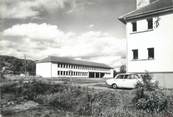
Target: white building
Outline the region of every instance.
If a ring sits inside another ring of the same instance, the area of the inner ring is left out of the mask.
[[[137,0],[136,2],[137,8],[136,10],[129,13],[119,18],[119,20],[125,24],[126,24],[127,36],[127,71],[130,72],[145,72],[146,70],[152,73],[153,73],[154,78],[158,78],[156,79],[159,80],[160,85],[169,88],[173,88],[173,0]]]
[[[77,77],[94,78],[99,78],[108,77],[112,77],[113,75],[111,71],[112,71],[110,66],[100,63],[90,62],[79,60],[75,60],[70,58],[60,57],[50,56],[41,60],[36,63],[36,75],[44,77]]]

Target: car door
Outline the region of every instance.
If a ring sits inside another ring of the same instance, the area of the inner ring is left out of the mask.
[[[131,82],[130,79],[131,75],[127,74],[125,75],[124,76],[122,82],[122,87],[125,88],[129,88],[131,86],[130,83]]]
[[[133,74],[131,74],[128,78],[128,82],[127,80],[128,86],[127,84],[128,87],[126,88],[135,88],[136,85],[139,79],[139,77],[137,75]]]
[[[116,85],[119,87],[123,87],[124,86],[123,81],[124,75],[118,75],[115,80]]]

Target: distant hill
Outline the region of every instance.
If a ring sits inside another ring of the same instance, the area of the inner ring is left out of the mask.
[[[0,55],[0,69],[1,71],[3,67],[6,67],[8,70],[7,69],[8,73],[17,74],[25,73],[25,64],[26,66],[26,71],[31,75],[35,75],[36,67],[36,65],[34,61],[30,60],[26,60],[26,61],[23,59],[21,59],[11,56]]]

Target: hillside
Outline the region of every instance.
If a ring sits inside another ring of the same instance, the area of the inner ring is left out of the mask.
[[[21,59],[11,56],[0,55],[0,69],[1,71],[3,67],[6,67],[8,69],[7,72],[7,73],[18,74],[25,73],[25,64],[26,66],[26,71],[31,75],[35,75],[35,73],[36,65],[34,61],[30,60],[26,60],[26,61],[23,59]]]

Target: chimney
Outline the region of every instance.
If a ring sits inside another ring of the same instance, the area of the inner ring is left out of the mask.
[[[136,0],[136,8],[138,9],[146,6],[155,1],[157,0]]]

